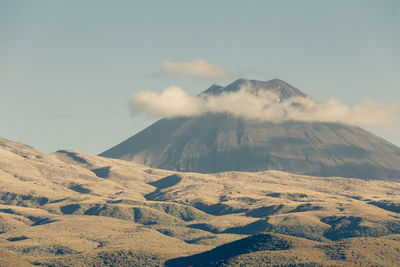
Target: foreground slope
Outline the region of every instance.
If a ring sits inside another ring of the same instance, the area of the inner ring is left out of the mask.
[[[166,261],[165,266],[272,266],[350,266],[398,266],[400,262],[399,254],[400,246],[399,242],[391,240],[372,238],[355,238],[335,243],[331,242],[321,243],[308,241],[303,239],[280,235],[267,233],[252,236],[222,245],[212,250],[190,256],[178,258]]]
[[[122,159],[136,162],[153,167],[171,170],[207,173],[212,173],[224,171],[243,171],[254,172],[266,170],[279,170],[292,173],[326,177],[330,176],[351,177],[400,181],[400,148],[356,126],[334,123],[308,122],[300,122],[290,121],[279,123],[256,121],[219,113],[209,113],[201,116],[183,117],[161,120],[116,146],[99,155],[106,157]],[[250,84],[255,94],[259,91],[270,91],[276,93],[282,101],[291,97],[307,97],[303,92],[280,80],[273,80],[266,82],[240,79],[225,87],[213,86],[202,94],[216,94],[237,91],[244,85]]]
[[[330,262],[337,265],[361,264],[368,265],[398,265],[400,257],[400,183],[392,182],[346,178],[322,178],[290,174],[278,171],[252,172],[227,172],[215,174],[184,173],[155,169],[135,163],[89,155],[67,150],[46,154],[22,144],[0,139],[0,252],[0,262],[18,262],[37,265],[107,266],[118,265],[124,266],[139,265],[153,266],[191,263],[195,264],[260,265],[274,264],[278,262],[290,264],[325,264]],[[221,258],[208,257],[217,251],[237,251],[232,254],[217,253]]]

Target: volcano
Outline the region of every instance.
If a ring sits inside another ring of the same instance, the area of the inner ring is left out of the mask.
[[[190,172],[209,173],[228,171],[241,171],[254,172],[266,170],[277,170],[299,174],[326,177],[335,176],[356,178],[400,181],[400,148],[381,138],[357,126],[339,123],[323,122],[283,121],[285,122],[257,121],[234,116],[227,113],[207,113],[200,116],[168,118],[161,119],[147,128],[112,148],[100,154],[100,156],[138,162],[153,167],[171,170]],[[257,95],[260,91],[269,91],[278,96],[280,101],[293,97],[308,97],[305,93],[285,82],[277,79],[265,82],[261,81],[240,79],[225,87],[214,84],[201,95],[217,95],[222,93],[239,91],[244,84],[251,85],[252,93]]]

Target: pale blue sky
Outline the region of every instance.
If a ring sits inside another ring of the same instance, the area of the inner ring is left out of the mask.
[[[156,120],[147,116],[131,117],[128,102],[134,93],[143,89],[159,91],[170,85],[178,85],[195,96],[214,83],[225,85],[240,77],[264,80],[280,78],[299,88],[320,101],[324,101],[334,96],[350,106],[365,98],[384,102],[393,101],[400,102],[400,1],[321,1],[94,1],[59,1],[55,0],[29,1],[0,0],[0,137],[24,142],[46,152],[66,148],[97,154],[138,132]],[[159,75],[163,61],[168,58],[175,61],[189,61],[198,58],[221,64],[234,74],[232,78],[208,79]],[[384,137],[400,146],[400,133]]]

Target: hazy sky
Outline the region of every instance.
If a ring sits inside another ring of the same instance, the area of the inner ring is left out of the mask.
[[[354,105],[366,98],[379,102],[400,102],[400,1],[347,1],[126,1],[44,1],[12,1],[0,0],[0,137],[23,142],[46,152],[66,148],[97,154],[127,138],[154,122],[156,118],[143,115],[134,117],[130,115],[129,103],[133,94],[146,89],[158,92],[172,85],[178,86],[195,96],[215,83],[226,85],[241,77],[262,80],[278,78],[286,81],[320,101],[326,101],[334,96],[347,105]],[[400,146],[400,130],[393,134],[378,134]]]

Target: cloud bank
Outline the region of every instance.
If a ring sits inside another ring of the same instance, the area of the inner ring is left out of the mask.
[[[211,63],[201,58],[197,58],[191,61],[174,62],[167,58],[163,63],[161,71],[162,74],[176,75],[183,76],[188,76],[204,78],[224,78],[232,76],[230,72],[226,68],[219,64],[215,63]]]
[[[252,90],[247,86],[242,87],[239,91],[233,92],[227,92],[217,95],[212,95],[190,96],[182,89],[176,86],[171,86],[166,88],[160,93],[149,91],[141,91],[133,96],[131,103],[132,112],[144,112],[156,116],[169,118],[185,116],[198,116],[208,113],[226,113],[238,117],[261,121],[269,121],[277,123],[291,120],[309,122],[335,122],[359,125],[373,128],[387,132],[394,132],[400,124],[400,104],[395,102],[389,103],[380,103],[369,100],[365,100],[352,107],[341,104],[339,100],[335,98],[323,103],[317,101],[309,97],[292,97],[287,99],[281,100],[278,95],[270,91],[259,91],[257,95],[251,92]]]

